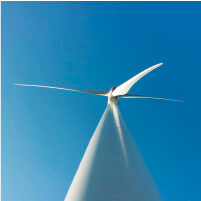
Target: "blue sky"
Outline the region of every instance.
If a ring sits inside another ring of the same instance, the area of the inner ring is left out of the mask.
[[[120,100],[120,110],[129,129],[136,141],[146,163],[164,201],[200,201],[201,197],[200,187],[201,183],[201,116],[201,78],[201,2],[195,2],[29,2],[2,2],[2,96],[2,201],[52,201],[64,199],[83,154],[107,104],[107,98],[72,92],[49,89],[13,86],[14,83],[24,83],[86,89],[108,90],[113,86],[117,86],[141,71],[160,62],[165,64],[152,72],[137,83],[130,92],[138,94],[180,99],[188,103],[181,103],[157,100]]]

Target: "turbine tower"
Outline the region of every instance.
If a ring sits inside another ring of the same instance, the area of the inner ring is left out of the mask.
[[[118,103],[118,98],[146,98],[170,100],[184,102],[177,100],[132,94],[128,94],[128,92],[133,85],[140,79],[148,73],[162,65],[161,63],[148,68],[117,87],[113,87],[108,91],[82,90],[78,89],[62,88],[47,86],[36,85],[18,84],[15,85],[28,86],[41,87],[75,91],[92,94],[104,96],[108,97],[108,104],[102,117],[89,143],[78,169],[66,196],[65,201],[161,201],[161,198],[139,152],[137,147],[128,130],[123,120],[119,110]]]

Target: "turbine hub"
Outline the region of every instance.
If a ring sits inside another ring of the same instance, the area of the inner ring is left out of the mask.
[[[113,96],[112,93],[116,88],[114,85],[110,90],[108,96],[108,104],[113,103],[117,103],[118,105],[118,96]]]

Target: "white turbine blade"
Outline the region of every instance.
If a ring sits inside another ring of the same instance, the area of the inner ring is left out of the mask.
[[[164,63],[160,63],[158,64],[153,66],[147,69],[136,75],[116,88],[112,93],[113,96],[125,95],[136,82],[144,76],[150,72],[163,64]]]
[[[185,101],[178,100],[165,98],[158,97],[146,96],[141,95],[129,94],[125,94],[127,95],[118,96],[121,98],[144,98],[157,99],[168,100],[180,102],[184,102],[185,104]]]
[[[109,93],[105,91],[89,90],[80,89],[64,88],[58,87],[46,86],[36,85],[20,84],[15,84],[13,85],[25,86],[38,87],[47,88],[51,88],[55,89],[64,90],[75,91],[85,93],[98,95],[107,96],[107,93]]]

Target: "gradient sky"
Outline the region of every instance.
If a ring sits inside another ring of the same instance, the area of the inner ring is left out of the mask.
[[[86,89],[108,90],[113,86],[117,86],[141,71],[160,62],[165,64],[152,72],[137,83],[129,92],[138,94],[179,99],[188,103],[182,103],[158,100],[142,100],[128,99],[120,100],[120,109],[128,128],[135,139],[143,157],[164,201],[201,201],[201,193],[201,77],[201,2],[32,2],[2,2],[2,118],[2,201],[63,201],[89,141],[107,105],[107,99],[103,97],[50,89],[14,86],[13,83],[24,83]]]

